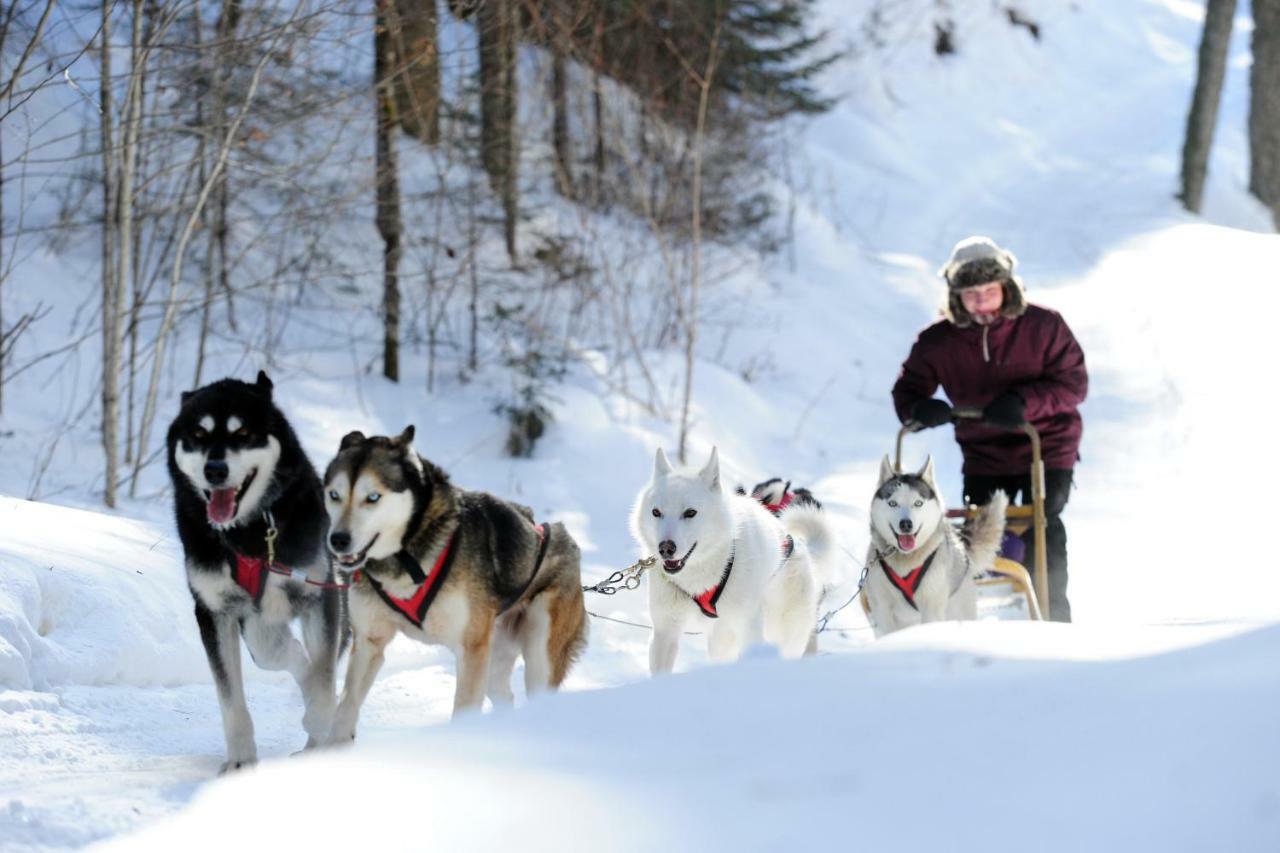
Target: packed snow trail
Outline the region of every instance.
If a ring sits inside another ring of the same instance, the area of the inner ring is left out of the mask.
[[[433,842],[519,839],[571,848],[745,848],[868,843],[868,847],[1023,849],[1030,837],[1052,850],[1084,847],[1277,849],[1276,665],[1280,615],[1280,577],[1258,553],[1276,471],[1265,423],[1240,421],[1269,391],[1257,374],[1272,362],[1280,241],[1245,189],[1248,28],[1237,27],[1202,221],[1184,214],[1172,198],[1198,28],[1198,6],[1173,0],[1135,0],[1120,7],[1031,3],[1045,34],[1040,43],[974,6],[956,14],[988,19],[958,56],[938,61],[923,37],[892,53],[856,56],[829,86],[858,93],[812,127],[802,155],[815,180],[797,206],[795,265],[756,266],[717,286],[735,329],[698,364],[693,456],[717,444],[735,483],[782,475],[811,488],[838,519],[852,576],[866,544],[866,507],[880,458],[896,431],[887,391],[917,329],[931,320],[942,293],[934,272],[956,239],[985,231],[1018,254],[1030,298],[1062,311],[1084,345],[1092,377],[1078,490],[1067,509],[1075,626],[934,626],[871,645],[856,605],[840,614],[818,660],[706,668],[701,637],[684,638],[677,677],[647,684],[645,629],[593,618],[591,646],[560,697],[448,725],[453,666],[450,654],[399,639],[369,698],[354,752],[288,759],[302,745],[300,697],[290,679],[245,666],[263,771],[211,783],[224,751],[216,698],[200,650],[161,469],[144,472],[141,497],[116,516],[0,499],[0,848],[61,849],[119,836],[122,847],[225,845],[231,832],[318,832],[323,847],[365,829],[368,790],[391,788],[389,813],[429,814]],[[310,338],[282,347],[272,378],[313,462],[322,467],[347,429],[394,433],[415,422],[422,449],[464,485],[527,501],[541,518],[563,520],[583,547],[586,580],[598,580],[636,557],[624,521],[658,444],[672,444],[672,425],[609,394],[588,370],[574,370],[557,390],[554,424],[532,460],[503,459],[491,377],[447,388],[428,401],[363,374],[354,355],[330,352]],[[76,371],[50,371],[5,386],[8,465],[0,470],[0,489],[17,496],[35,488],[59,503],[95,507],[100,454],[93,419],[78,417]],[[92,299],[93,269],[75,255],[38,258],[46,288],[19,290],[68,314]],[[948,498],[958,495],[959,456],[946,429],[911,438],[911,459],[933,451]],[[592,610],[624,622],[648,623],[647,596],[641,591],[588,601]],[[655,353],[648,363],[658,386],[676,388],[683,366],[675,354]],[[252,375],[238,345],[213,354],[214,371]],[[838,32],[855,33],[844,2],[823,7]],[[764,341],[771,358],[750,382],[742,376]],[[45,459],[46,435],[57,422],[72,424]],[[425,387],[416,363],[406,366],[405,387]],[[176,384],[161,411],[176,408]]]

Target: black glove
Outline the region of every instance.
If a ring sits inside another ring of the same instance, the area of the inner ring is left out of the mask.
[[[918,401],[913,406],[910,414],[911,420],[919,424],[921,428],[930,428],[940,426],[949,422],[952,417],[952,408],[946,401],[931,398]]]
[[[992,400],[983,410],[983,421],[990,425],[1012,429],[1021,427],[1026,423],[1025,414],[1025,401],[1015,392],[1010,391]]]

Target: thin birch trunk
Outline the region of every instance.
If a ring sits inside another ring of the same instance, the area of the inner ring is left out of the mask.
[[[131,494],[135,494],[141,468],[145,460],[151,427],[154,416],[167,341],[177,310],[179,289],[186,250],[204,207],[216,183],[225,170],[234,140],[255,98],[266,63],[273,57],[276,44],[302,9],[302,4],[298,4],[288,22],[280,26],[255,68],[242,106],[220,141],[218,153],[208,177],[201,188],[193,208],[186,221],[176,247],[164,312],[156,338],[148,390],[139,432],[139,452],[132,471]]]
[[[118,424],[119,420],[117,330],[115,319],[116,290],[119,285],[115,257],[115,226],[117,219],[115,184],[115,147],[114,143],[111,53],[111,2],[103,2],[101,32],[100,126],[103,167],[102,318],[103,344],[102,379],[102,437],[105,457],[104,504],[113,509],[116,505],[116,492],[119,473],[119,451]]]
[[[131,14],[130,72],[123,117],[119,209],[119,247],[117,258],[116,322],[123,328],[126,287],[130,287],[134,294],[134,307],[129,330],[131,371],[135,361],[138,288],[136,265],[138,257],[134,228],[136,219],[134,211],[135,180],[138,164],[138,141],[141,119],[145,60],[142,55],[143,0],[133,0]],[[129,465],[133,456],[133,440],[132,421],[134,398],[132,373],[126,374],[125,448],[124,463]]]
[[[695,350],[698,327],[698,309],[701,274],[702,215],[701,206],[703,152],[711,84],[717,62],[721,25],[718,21],[712,37],[705,71],[698,82],[700,87],[698,112],[693,151],[691,268],[689,309],[686,319],[685,377],[678,450],[678,458],[685,465],[694,372]]]
[[[6,336],[3,308],[3,296],[4,284],[7,278],[7,270],[4,265],[4,220],[3,216],[4,176],[2,145],[0,145],[0,413],[3,413],[3,393],[5,381],[5,361],[6,345],[11,343]],[[31,37],[14,67],[11,75],[0,92],[0,103],[7,102],[23,73],[27,62],[42,38],[43,32],[56,0],[47,0],[45,8]],[[3,26],[0,30],[0,55],[2,55],[18,5],[15,1],[7,9]],[[4,138],[0,131],[0,144]],[[7,109],[0,116],[9,113]]]
[[[204,292],[195,368],[192,387],[197,388],[201,385],[207,346],[216,277],[214,265],[217,246],[217,235],[210,225],[207,207],[201,211],[200,224],[206,235],[207,243],[204,271]],[[211,93],[206,93],[196,102],[197,151],[196,155],[199,186],[203,186],[207,179],[207,141],[211,128],[206,125],[205,97],[211,97]],[[198,64],[203,64],[206,59],[203,52],[203,24],[200,0],[194,0],[193,13],[194,26],[193,40]]]

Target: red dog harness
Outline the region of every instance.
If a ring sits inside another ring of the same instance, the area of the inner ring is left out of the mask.
[[[254,602],[260,601],[264,588],[266,559],[259,557],[249,557],[236,553],[233,569],[233,578],[236,583],[247,592]]]
[[[794,493],[790,491],[785,491],[779,502],[775,504],[764,504],[766,509],[776,516],[784,509],[791,504],[794,498]]]
[[[447,577],[452,564],[454,535],[452,534],[437,558],[430,573],[424,577],[419,563],[405,551],[396,552],[395,559],[412,578],[422,577],[419,587],[411,597],[404,599],[389,595],[373,575],[358,569],[352,576],[353,583],[357,583],[363,578],[367,578],[377,595],[390,607],[402,615],[418,628],[422,627],[428,610],[439,590],[440,585]]]
[[[716,609],[716,605],[730,576],[734,563],[734,553],[731,549],[730,556],[720,580],[716,585],[700,594],[691,597],[694,602],[705,616],[709,618],[718,618],[718,613]]]
[[[452,564],[455,532],[446,543],[430,572],[424,576],[420,565],[413,557],[403,550],[396,554],[395,558],[412,579],[422,578],[418,589],[411,597],[404,599],[390,595],[372,575],[359,569],[352,576],[353,584],[366,577],[376,593],[388,606],[402,615],[418,628],[422,628],[428,611],[441,586],[447,577]],[[534,525],[540,544],[533,572],[535,576],[544,559],[550,541],[550,529],[548,524]]]
[[[893,571],[882,558],[879,562],[886,576],[901,593],[907,602],[915,610],[919,610],[913,598],[938,551],[935,551],[928,556],[923,564],[917,567],[904,577]]]
[[[286,568],[275,561],[275,543],[279,533],[272,511],[269,509],[263,514],[268,526],[264,540],[267,553],[265,557],[250,557],[231,549],[235,557],[235,561],[232,567],[232,580],[247,592],[255,604],[259,602],[266,586],[266,576],[268,572],[290,577],[294,580],[325,589],[347,589],[350,584],[311,580],[305,570]]]
[[[716,604],[726,585],[734,565],[734,552],[732,551],[720,580],[716,585],[700,594],[691,597],[703,614],[709,618],[718,618]],[[781,545],[783,561],[789,559],[794,551],[794,541],[791,535],[786,535]]]

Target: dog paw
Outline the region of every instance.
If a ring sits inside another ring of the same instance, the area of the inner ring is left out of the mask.
[[[252,767],[257,763],[257,758],[249,758],[251,759],[235,760],[236,761],[229,760],[221,765],[218,775],[223,776]]]

